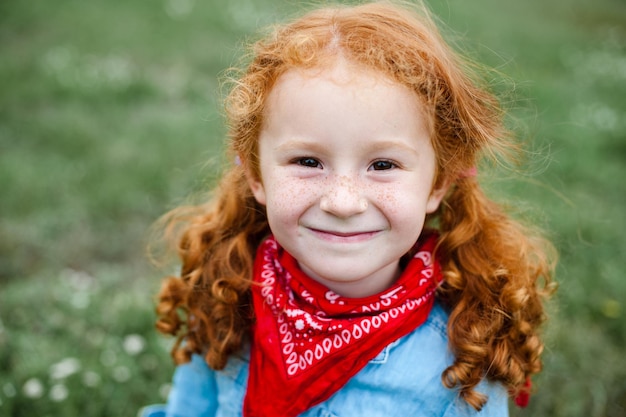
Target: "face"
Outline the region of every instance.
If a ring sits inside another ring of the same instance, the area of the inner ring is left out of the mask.
[[[270,227],[279,244],[297,259],[301,269],[314,279],[337,293],[347,297],[362,297],[375,294],[388,288],[400,274],[399,259],[412,248],[422,231],[426,214],[435,211],[445,193],[445,188],[433,189],[435,173],[435,156],[426,122],[417,97],[407,88],[375,73],[361,71],[340,62],[331,68],[314,72],[293,70],[282,75],[268,97],[265,119],[259,138],[260,179],[249,175],[249,183],[257,201],[266,207]]]

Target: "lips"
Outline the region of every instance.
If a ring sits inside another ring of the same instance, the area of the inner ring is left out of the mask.
[[[328,230],[312,228],[308,228],[313,234],[322,239],[327,241],[344,243],[359,242],[368,240],[379,234],[381,232],[379,230],[367,231],[340,231]]]

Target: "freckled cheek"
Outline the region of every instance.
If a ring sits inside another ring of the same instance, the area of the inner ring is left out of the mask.
[[[398,213],[402,201],[402,197],[398,190],[385,188],[381,188],[372,190],[372,196],[377,207],[386,213],[393,215]]]
[[[319,188],[314,185],[291,179],[287,179],[278,177],[273,179],[266,184],[267,202],[267,209],[273,211],[274,215],[282,217],[296,217],[318,200]],[[272,215],[272,213],[267,214]]]
[[[418,219],[420,213],[424,213],[426,197],[422,197],[415,189],[408,187],[389,188],[385,187],[374,191],[371,195],[374,200],[377,207],[390,222],[395,223],[411,223]]]

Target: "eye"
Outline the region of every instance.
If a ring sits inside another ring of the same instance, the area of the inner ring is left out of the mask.
[[[305,167],[316,168],[321,167],[321,166],[320,162],[316,159],[311,157],[301,157],[303,158],[298,158],[294,160],[294,163]]]
[[[394,168],[398,165],[388,160],[379,160],[373,162],[370,168],[372,170],[378,171],[385,170],[389,170]]]

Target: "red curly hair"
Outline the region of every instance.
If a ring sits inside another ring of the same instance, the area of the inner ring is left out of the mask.
[[[444,386],[459,389],[461,396],[477,410],[488,400],[474,389],[484,377],[503,383],[511,392],[519,391],[529,376],[540,371],[543,345],[537,329],[545,319],[543,298],[551,292],[552,246],[537,232],[512,219],[497,204],[485,197],[475,177],[463,175],[477,165],[479,157],[512,154],[518,150],[503,125],[503,113],[496,98],[479,84],[466,64],[444,42],[425,9],[421,12],[387,3],[373,3],[356,6],[324,8],[310,13],[291,23],[275,28],[264,38],[253,45],[251,60],[243,72],[235,77],[226,104],[229,126],[229,157],[239,156],[244,163],[228,167],[210,202],[204,205],[177,209],[167,216],[170,231],[184,225],[177,243],[182,265],[181,277],[167,277],[159,294],[157,327],[161,332],[178,336],[172,353],[177,363],[188,361],[192,353],[202,354],[213,369],[223,369],[229,355],[241,349],[253,320],[250,302],[250,289],[253,258],[260,241],[270,233],[264,208],[255,201],[245,177],[245,169],[254,176],[259,177],[258,138],[264,119],[267,98],[280,75],[293,68],[324,68],[340,56],[363,68],[377,71],[414,91],[426,109],[432,125],[432,141],[437,161],[436,185],[453,184],[438,211],[429,217],[429,224],[438,227],[440,238],[437,251],[442,263],[445,279],[438,295],[450,311],[448,330],[450,347],[455,356],[454,363],[442,373]]]

